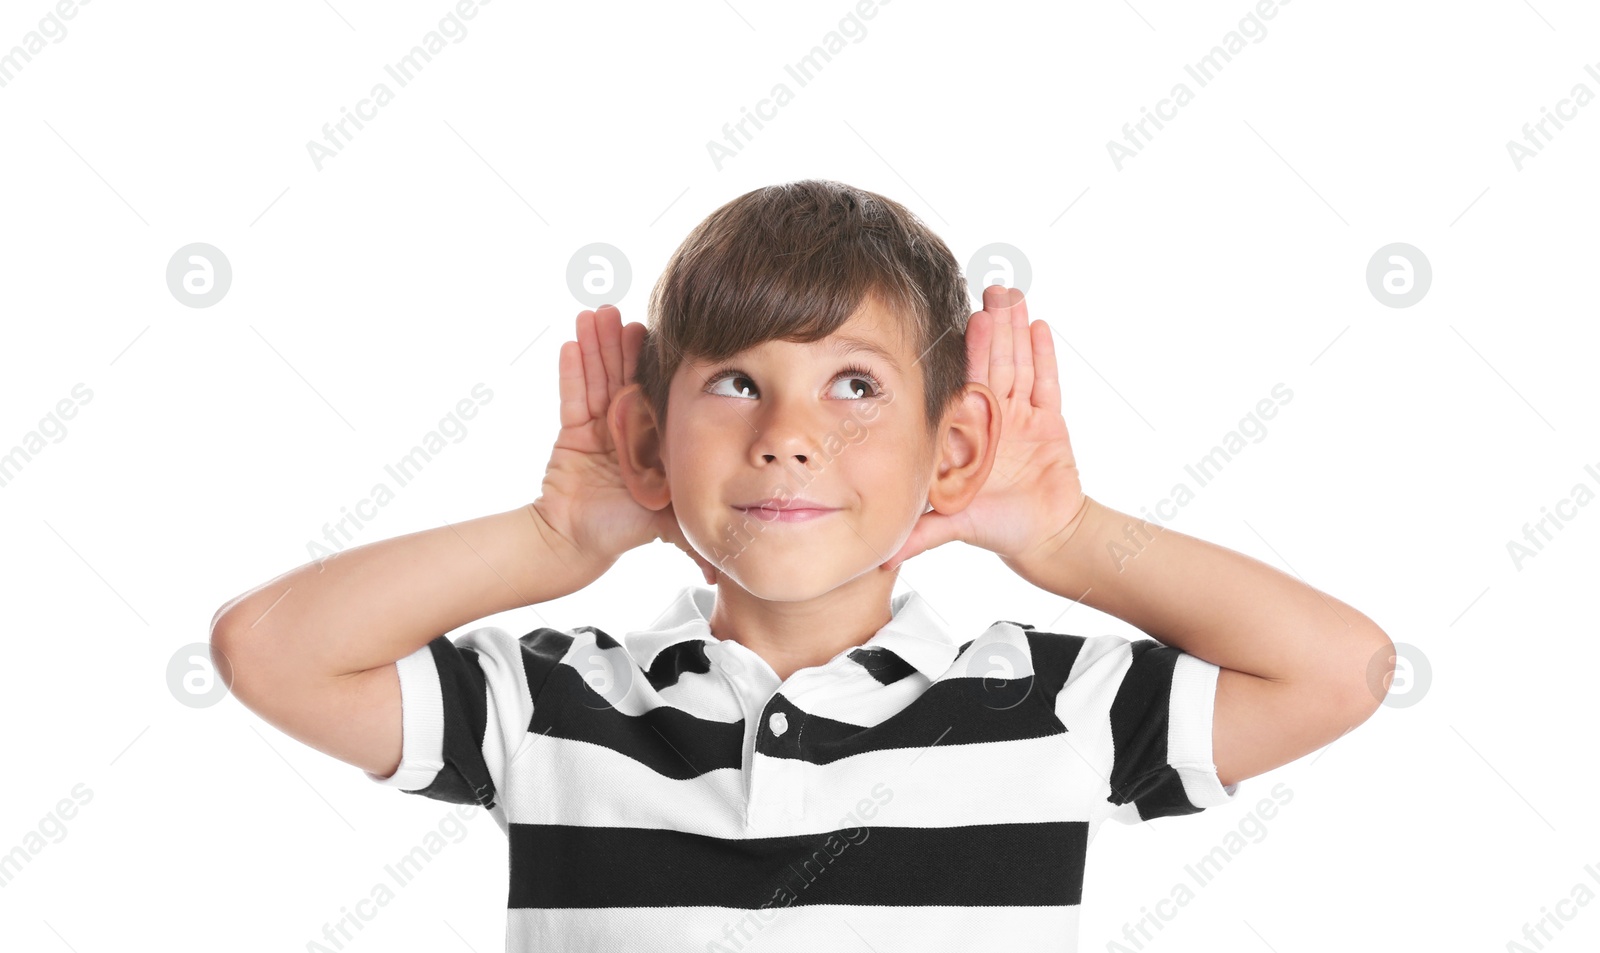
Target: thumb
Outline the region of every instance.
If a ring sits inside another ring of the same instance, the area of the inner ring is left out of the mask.
[[[714,586],[716,582],[716,569],[685,540],[679,546],[698,566],[707,585]]]
[[[696,551],[683,534],[670,502],[667,507],[657,513],[657,524],[658,538],[677,547],[695,562],[707,584],[714,586],[716,582],[716,568]]]
[[[894,555],[881,566],[890,572],[912,557],[946,543],[962,539],[962,526],[965,513],[950,516],[929,510],[920,516],[907,540]]]

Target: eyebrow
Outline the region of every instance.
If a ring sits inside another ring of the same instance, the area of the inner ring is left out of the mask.
[[[903,372],[897,359],[892,353],[882,346],[872,341],[862,338],[846,336],[836,338],[832,349],[838,354],[848,354],[860,352],[869,353],[881,359],[897,372]]]

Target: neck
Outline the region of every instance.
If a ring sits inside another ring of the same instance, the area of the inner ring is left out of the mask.
[[[815,597],[792,601],[771,601],[757,597],[719,574],[715,604],[708,621],[714,637],[739,642],[766,661],[781,682],[800,669],[824,664],[845,650],[863,644],[892,620],[891,599],[896,572],[873,570]]]

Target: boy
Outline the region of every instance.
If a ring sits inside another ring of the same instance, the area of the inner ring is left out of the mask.
[[[874,950],[1074,950],[1086,850],[1098,823],[1185,814],[1232,801],[1241,782],[1320,748],[1370,716],[1387,690],[1393,647],[1379,626],[1349,606],[1246,556],[1128,517],[1084,495],[1062,415],[1052,334],[1012,288],[985,288],[983,309],[970,315],[964,278],[945,244],[897,202],[834,182],[811,180],[755,190],[714,211],[677,249],[651,295],[649,331],[609,306],[583,312],[559,355],[561,428],[537,500],[516,510],[362,546],[284,574],[222,607],[211,629],[219,665],[238,699],[284,731],[401,791],[486,807],[510,839],[507,950],[785,950],[820,941]],[[1000,620],[981,633],[951,633],[922,593],[891,594],[900,562],[956,539],[989,550],[1032,584],[1121,617],[1160,640],[1082,637]],[[652,627],[615,636],[593,626],[443,635],[477,618],[567,595],[595,581],[628,549],[659,539],[685,550],[708,584],[684,587]]]

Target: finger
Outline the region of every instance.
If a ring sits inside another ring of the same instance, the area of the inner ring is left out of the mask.
[[[624,385],[634,382],[637,373],[637,361],[641,351],[646,332],[645,325],[633,321],[622,328],[622,345]]]
[[[1035,363],[1035,380],[1032,401],[1033,406],[1059,413],[1061,409],[1061,398],[1053,332],[1042,319],[1033,323],[1032,331]]]
[[[599,419],[604,416],[608,399],[604,364],[600,352],[600,346],[595,325],[595,312],[586,310],[579,313],[577,321],[577,337],[583,357],[584,383],[588,408],[591,418]]]
[[[885,570],[893,570],[912,557],[959,538],[956,521],[951,517],[935,512],[929,512],[920,516],[907,540],[894,555],[882,565]]]
[[[1000,285],[992,285],[985,289],[984,296],[985,309],[993,316],[993,337],[988,358],[989,370],[989,380],[988,385],[1002,401],[1010,397],[1014,376],[1014,358],[1012,338],[1012,326],[1007,289]]]
[[[702,557],[697,554],[693,558],[700,567],[708,585],[715,585],[715,568]]]
[[[715,568],[687,541],[677,520],[670,502],[664,509],[657,514],[658,526],[658,538],[677,547],[697,565],[709,585],[715,585]]]
[[[623,369],[620,312],[614,305],[603,304],[595,312],[597,334],[599,339],[602,362],[605,371],[607,403],[626,382],[622,380]]]
[[[560,424],[563,428],[581,426],[589,421],[588,406],[583,384],[583,370],[579,346],[576,341],[567,341],[560,346],[559,359]]]
[[[967,357],[969,380],[987,385],[989,377],[988,356],[992,338],[992,318],[987,312],[979,310],[970,316],[966,334]]]
[[[1016,395],[1025,400],[1030,400],[1035,377],[1034,359],[1026,303],[1021,289],[1009,289],[1010,309],[1012,320],[1013,355],[1015,375],[1013,387]]]

